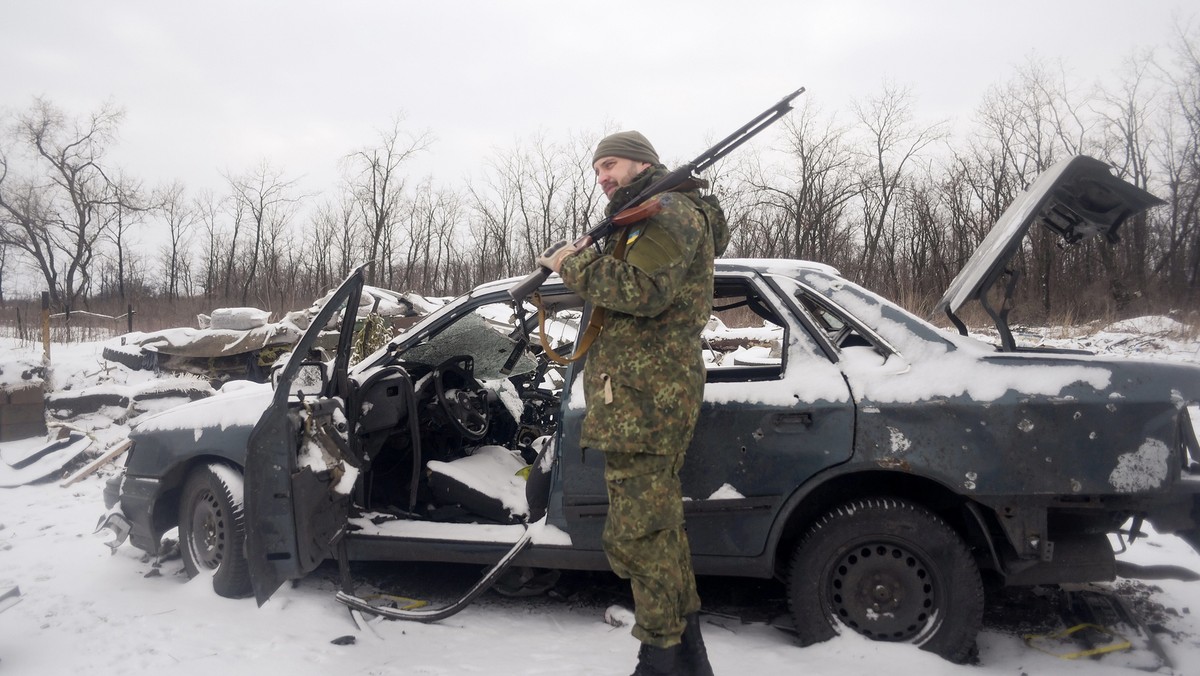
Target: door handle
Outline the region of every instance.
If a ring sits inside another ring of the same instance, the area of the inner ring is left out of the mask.
[[[814,421],[812,412],[799,412],[777,413],[772,416],[771,425],[776,431],[783,432],[791,432],[798,431],[797,427],[810,428]]]

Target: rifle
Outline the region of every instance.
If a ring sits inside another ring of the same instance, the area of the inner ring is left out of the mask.
[[[647,203],[650,199],[659,194],[675,190],[689,183],[705,185],[697,175],[792,110],[791,101],[804,92],[805,88],[801,87],[761,113],[746,124],[689,162],[677,168],[646,188],[632,199],[622,211],[604,219],[575,241],[576,246],[589,237],[595,242],[613,233],[617,228],[627,226],[641,221],[657,212],[660,207],[657,202]],[[552,271],[539,265],[537,269],[507,291],[513,300],[519,302],[525,299],[547,279]],[[551,251],[559,249],[564,244],[554,247]]]

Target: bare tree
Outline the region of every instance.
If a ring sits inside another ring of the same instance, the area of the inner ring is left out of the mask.
[[[906,185],[909,163],[919,156],[932,144],[946,136],[945,122],[926,125],[915,122],[912,109],[913,95],[909,89],[886,82],[880,95],[853,103],[854,114],[866,132],[866,148],[863,152],[859,170],[862,213],[862,251],[859,263],[859,270],[876,270],[879,263],[886,262],[893,282],[896,276],[894,259],[889,255],[886,261],[880,261],[885,233],[891,223],[895,203]]]
[[[267,233],[262,246],[260,283],[255,286],[257,302],[261,307],[293,307],[299,290],[310,288],[310,284],[297,279],[298,270],[297,255],[300,249],[297,233],[290,226],[287,215],[281,218],[266,219]]]
[[[1116,168],[1117,175],[1143,189],[1149,189],[1153,174],[1151,149],[1155,143],[1152,121],[1153,110],[1158,104],[1157,92],[1151,89],[1150,73],[1153,66],[1152,56],[1149,52],[1135,55],[1127,60],[1118,89],[1101,92],[1098,114],[1101,121],[1101,157]],[[1094,245],[1109,279],[1110,294],[1119,307],[1136,297],[1144,297],[1147,292],[1147,270],[1150,252],[1149,214],[1142,212],[1121,227],[1124,246],[1117,250],[1105,243]]]
[[[27,255],[44,277],[54,305],[70,310],[86,289],[97,244],[106,226],[101,211],[119,203],[119,196],[106,173],[106,153],[124,113],[109,103],[82,119],[69,119],[61,110],[45,99],[37,98],[30,109],[18,115],[12,133],[16,141],[30,156],[32,168],[30,175],[20,178],[10,175],[11,165],[8,155],[0,153],[0,211],[3,215],[0,240]]]
[[[470,197],[470,211],[473,215],[469,227],[474,244],[476,270],[475,274],[479,278],[510,276],[516,274],[517,267],[512,246],[516,207],[515,194],[496,185],[490,175],[479,182],[468,182],[467,193]]]
[[[943,185],[943,198],[956,222],[952,228],[955,240],[949,247],[961,264],[1012,200],[1040,173],[1060,159],[1091,150],[1096,139],[1096,120],[1089,112],[1089,92],[1081,93],[1071,86],[1063,63],[1050,64],[1031,58],[1008,80],[989,89],[977,113],[977,128],[967,151],[956,152]],[[1032,271],[1017,293],[1038,296],[1043,313],[1050,313],[1061,280],[1071,285],[1064,295],[1079,298],[1080,281],[1095,271],[1077,258],[1087,247],[1060,256],[1056,234],[1039,227],[1030,233],[1031,246],[1019,250],[1016,265]]]
[[[408,288],[415,288],[438,294],[450,293],[465,290],[455,286],[451,271],[452,264],[461,258],[457,252],[458,246],[457,226],[463,216],[462,199],[455,191],[435,186],[430,178],[426,178],[417,188],[406,212],[403,231],[408,235],[406,254],[397,277],[398,283]]]
[[[819,108],[809,99],[783,123],[785,168],[763,167],[758,155],[747,155],[741,173],[744,181],[751,189],[748,197],[751,208],[763,210],[752,222],[761,224],[769,230],[758,235],[767,248],[750,255],[777,255],[823,261],[841,265],[836,252],[842,251],[850,236],[845,217],[846,209],[859,190],[853,171],[854,155],[846,142],[847,130],[822,117]]]
[[[327,202],[318,207],[311,219],[311,227],[308,234],[309,248],[313,253],[314,283],[318,289],[327,289],[348,273],[358,256],[361,230],[357,204],[352,195],[346,194],[340,202]]]
[[[222,251],[225,245],[218,221],[220,210],[219,204],[211,192],[205,191],[192,200],[192,208],[197,220],[202,226],[203,247],[202,252],[203,258],[201,262],[203,280],[200,285],[204,294],[209,299],[214,297],[219,283],[222,267],[221,263]]]
[[[1008,174],[1001,169],[1001,162],[998,156],[988,154],[976,145],[966,151],[953,153],[943,171],[939,185],[940,201],[946,210],[950,234],[944,264],[955,271],[962,268],[1007,204],[1003,195],[1012,194],[1013,189],[1008,180]]]
[[[1176,71],[1166,73],[1171,90],[1170,118],[1165,125],[1163,159],[1168,204],[1166,221],[1161,228],[1159,255],[1154,267],[1154,274],[1161,275],[1174,287],[1193,294],[1200,285],[1200,29],[1194,24],[1181,24],[1176,27],[1176,37],[1172,49]]]
[[[164,245],[163,264],[164,290],[168,299],[174,300],[180,297],[181,276],[189,267],[190,258],[186,252],[193,228],[201,217],[196,210],[196,204],[186,199],[186,191],[181,183],[175,182],[160,189],[157,199],[162,216],[167,226],[168,242]]]
[[[247,303],[261,264],[264,248],[273,245],[268,236],[278,231],[292,216],[295,205],[299,198],[292,195],[296,180],[285,180],[282,172],[265,161],[241,177],[228,177],[237,214],[249,220],[251,242],[250,249],[246,254],[246,266],[241,283],[241,303]],[[234,240],[236,244],[237,231],[235,226]],[[242,219],[235,217],[235,224]]]
[[[551,142],[544,132],[539,132],[530,142],[509,150],[496,152],[487,165],[487,175],[483,182],[474,186],[472,191],[474,212],[482,215],[492,241],[502,238],[509,242],[505,257],[523,269],[531,265],[536,255],[552,242],[581,234],[599,209],[599,194],[591,171],[589,146],[582,135],[577,135],[565,144]],[[503,216],[503,223],[496,219]]]
[[[141,223],[144,212],[152,206],[144,202],[139,183],[120,174],[112,185],[116,199],[110,204],[100,210],[106,227],[104,228],[105,238],[114,245],[117,265],[116,274],[116,295],[123,300],[127,298],[127,235],[131,229]]]
[[[1092,123],[1082,113],[1085,97],[1078,95],[1069,85],[1062,62],[1053,67],[1032,58],[1018,73],[1017,77],[1009,86],[1009,93],[1016,105],[1015,114],[1011,119],[1017,138],[1015,149],[1023,154],[1021,161],[1021,186],[1027,186],[1036,175],[1060,159],[1081,153],[1088,149],[1088,141]],[[1031,233],[1031,256],[1035,276],[1028,282],[1039,291],[1042,313],[1051,313],[1060,281],[1077,280],[1079,276],[1066,272],[1062,266],[1066,259],[1058,254],[1057,234],[1040,227]]]
[[[245,200],[237,199],[234,195],[222,201],[224,208],[232,219],[232,227],[227,236],[227,245],[224,249],[225,255],[224,271],[222,275],[223,292],[222,297],[227,300],[233,298],[233,288],[237,283],[235,272],[238,261],[237,254],[239,244],[249,209]]]
[[[43,276],[54,303],[61,304],[58,257],[62,246],[62,237],[50,222],[50,209],[46,203],[48,195],[29,179],[13,180],[9,174],[9,163],[6,157],[0,155],[0,241],[0,245],[22,253],[31,261],[31,265]]]
[[[0,307],[6,306],[4,282],[9,266],[10,259],[9,250],[9,245],[0,242]]]
[[[605,130],[599,133],[589,132],[578,132],[569,135],[561,148],[562,160],[566,166],[567,180],[564,209],[567,238],[573,238],[583,234],[593,223],[597,221],[603,206],[601,199],[603,193],[597,182],[592,160],[594,147],[598,140],[608,135],[609,131]],[[722,170],[718,165],[709,169],[708,176],[711,180]]]
[[[924,314],[932,309],[932,302],[949,284],[957,270],[947,265],[954,231],[948,224],[942,192],[932,163],[926,163],[920,172],[915,172],[896,209],[895,227],[889,227],[888,246],[897,258],[899,288],[895,291],[909,308]]]
[[[415,135],[403,132],[401,127],[402,117],[393,119],[391,129],[379,132],[379,145],[354,152],[346,158],[350,168],[349,186],[357,201],[367,236],[366,257],[368,283],[381,283],[377,273],[377,264],[384,241],[390,238],[389,230],[395,226],[405,187],[405,178],[401,173],[401,166],[417,153],[427,149],[434,141],[428,132]]]

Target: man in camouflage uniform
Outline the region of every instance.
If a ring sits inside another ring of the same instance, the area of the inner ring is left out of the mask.
[[[728,244],[728,229],[718,206],[693,192],[669,192],[658,197],[662,208],[657,214],[611,236],[600,254],[583,242],[577,249],[569,246],[544,254],[539,263],[559,273],[566,284],[594,306],[606,308],[605,326],[589,352],[583,376],[587,410],[581,438],[582,446],[603,451],[610,507],[602,540],[610,565],[620,577],[630,579],[635,603],[634,636],[643,642],[636,674],[712,674],[699,630],[698,613],[700,608],[683,517],[680,471],[699,414],[705,378],[700,335],[710,316],[713,287],[713,260]],[[650,143],[637,131],[613,133],[598,144],[593,163],[598,181],[610,200],[606,213],[615,215],[636,195],[667,172]],[[627,237],[624,256],[614,255],[617,239]]]

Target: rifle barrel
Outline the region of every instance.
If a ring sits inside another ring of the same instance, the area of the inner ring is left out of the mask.
[[[737,130],[690,162],[670,172],[637,195],[626,205],[626,209],[635,208],[651,197],[675,188],[685,180],[704,170],[792,110],[791,101],[806,91],[801,87],[761,113]],[[514,301],[521,302],[542,284],[550,274],[550,270],[539,267],[507,292]],[[596,241],[605,236],[615,227],[611,218],[606,218],[585,233]]]
[[[701,172],[786,114],[792,110],[791,101],[806,91],[805,87],[801,87],[760,114],[695,159],[690,163],[695,167],[693,171],[697,173]]]

